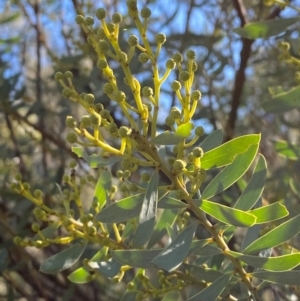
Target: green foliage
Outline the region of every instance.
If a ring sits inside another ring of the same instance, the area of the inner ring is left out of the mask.
[[[106,22],[106,10],[100,9],[95,13],[101,24],[100,30],[91,17],[77,16],[76,20],[87,38],[87,45],[97,58],[96,64],[106,82],[102,91],[109,99],[109,106],[99,102],[93,94],[81,91],[71,71],[57,72],[54,79],[62,86],[62,96],[84,109],[83,116],[78,123],[77,118],[67,115],[66,124],[70,131],[66,136],[66,141],[72,145],[72,153],[84,160],[84,165],[95,170],[96,177],[82,175],[75,165],[71,164],[72,172],[62,177],[64,187],[57,185],[60,200],[54,205],[46,201],[46,192],[32,189],[18,174],[10,189],[35,204],[33,213],[36,220],[31,229],[37,234],[31,239],[15,237],[14,242],[21,247],[31,246],[40,249],[54,244],[69,245],[66,249],[46,259],[40,267],[40,271],[47,274],[57,274],[77,264],[67,278],[73,283],[81,284],[106,278],[126,284],[121,300],[233,300],[246,298],[260,301],[265,286],[274,283],[281,285],[299,285],[299,274],[296,268],[299,264],[299,252],[289,244],[289,240],[300,232],[300,215],[290,215],[286,202],[279,201],[263,205],[262,196],[266,181],[266,159],[259,152],[261,134],[242,135],[222,144],[223,134],[221,130],[214,131],[202,141],[203,128],[197,126],[195,119],[201,107],[201,93],[195,89],[196,53],[190,49],[184,56],[178,53],[168,60],[165,68],[158,65],[159,56],[166,39],[165,34],[158,34],[155,39],[156,45],[151,45],[147,37],[148,22],[151,12],[147,7],[139,12],[136,1],[128,0],[128,14],[134,22],[141,42],[135,36],[131,36],[126,47],[121,42],[121,32],[122,16],[116,12],[112,17],[113,23]],[[241,37],[253,39],[261,37],[266,38],[283,32],[299,18],[257,22],[235,30]],[[298,107],[297,88],[274,95],[272,100],[262,104],[263,109],[270,113],[281,113]],[[180,109],[172,109],[166,120],[167,131],[161,131],[159,119],[163,84],[175,93]],[[280,140],[275,142],[275,148],[280,155],[290,160],[299,160],[299,147]],[[130,66],[139,62],[153,74],[151,89],[138,79]],[[238,227],[247,228],[246,234],[239,250],[230,250],[230,239],[239,231]],[[241,188],[235,198],[221,203],[220,198],[226,199],[226,192],[237,187]],[[0,269],[6,269],[7,250],[3,249],[0,254]],[[111,103],[121,111],[124,118],[120,124],[114,116]],[[124,75],[125,89],[117,75],[116,62]],[[204,229],[205,237],[197,238],[198,229]],[[89,200],[85,190],[92,187],[93,193]],[[242,178],[247,174],[253,174],[248,183]],[[300,192],[295,182],[291,182],[295,192]],[[176,81],[170,82],[170,75],[177,76]],[[86,252],[91,245],[93,254]]]

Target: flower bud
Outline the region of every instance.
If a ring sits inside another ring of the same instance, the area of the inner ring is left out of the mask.
[[[123,126],[121,126],[118,131],[118,134],[120,138],[125,138],[129,136],[131,132],[131,129],[127,127]]]
[[[97,31],[96,35],[98,39],[102,40],[106,38],[105,32],[103,28],[99,28]]]
[[[30,191],[30,184],[26,182],[21,183],[23,184],[23,188],[28,191],[29,189]]]
[[[140,12],[142,18],[145,18],[146,19],[150,17],[151,15],[151,10],[147,7],[143,8],[142,7],[141,14]]]
[[[151,87],[145,86],[142,90],[142,95],[145,97],[149,97],[153,95],[153,89]]]
[[[149,182],[150,179],[150,175],[147,173],[143,173],[141,176],[141,180],[144,182]]]
[[[149,56],[145,53],[141,53],[138,58],[141,63],[145,63],[149,60]]]
[[[106,60],[100,59],[97,61],[97,67],[101,70],[105,69],[106,67],[107,69],[108,64]]]
[[[107,109],[103,109],[100,113],[100,115],[103,119],[107,119],[106,120],[110,118],[110,116],[111,116],[109,111]]]
[[[84,96],[84,101],[88,103],[89,104],[93,104],[95,99],[95,96],[93,94],[89,93]]]
[[[64,76],[62,72],[56,72],[54,76],[55,81],[59,81],[64,79]]]
[[[93,127],[94,126],[100,126],[101,124],[101,116],[97,114],[98,115],[91,115],[90,117],[90,121]]]
[[[35,198],[40,199],[42,196],[42,191],[40,189],[36,189],[36,191],[35,189],[33,194]]]
[[[95,110],[97,113],[101,113],[99,112],[101,111],[105,108],[104,107],[102,103],[96,103],[95,106]]]
[[[80,25],[83,24],[85,24],[85,20],[84,16],[80,15],[77,15],[75,19],[76,23]]]
[[[178,52],[174,54],[173,57],[174,61],[177,63],[181,63],[183,61],[183,57],[181,53]]]
[[[128,187],[129,191],[134,192],[138,191],[138,186],[134,183],[130,183]]]
[[[71,71],[67,71],[64,73],[64,77],[68,79],[72,79],[73,77],[73,73]]]
[[[131,172],[128,170],[124,170],[123,177],[127,179],[128,178],[131,176]]]
[[[181,83],[180,82],[175,80],[175,81],[172,82],[171,87],[173,91],[176,91],[181,89]]]
[[[116,174],[118,178],[122,178],[123,176],[123,171],[122,170],[118,170]]]
[[[156,39],[157,44],[164,44],[166,41],[166,35],[162,33],[159,33],[157,34],[155,39]]]
[[[39,224],[35,223],[33,224],[32,224],[31,228],[33,232],[36,232],[40,231],[40,227]]]
[[[171,111],[169,116],[175,119],[176,121],[176,119],[180,119],[181,117],[181,113],[179,109],[175,107],[172,107]]]
[[[189,80],[190,76],[189,72],[187,71],[181,71],[179,75],[179,77],[180,81],[184,82]]]
[[[138,45],[139,41],[138,37],[135,35],[130,35],[127,42],[128,42],[129,46],[134,47]]]
[[[193,153],[189,153],[187,156],[188,161],[190,162],[194,162],[195,157],[194,157]]]
[[[86,128],[91,127],[91,123],[90,116],[88,115],[86,115],[82,117],[80,121],[80,126],[84,128]]]
[[[188,50],[186,54],[186,58],[189,60],[195,60],[196,59],[196,55],[195,51],[191,50]]]
[[[175,61],[172,59],[168,59],[170,60],[167,60],[166,64],[166,68],[170,69],[174,69],[176,65]]]
[[[195,72],[198,68],[198,64],[194,61],[192,63],[192,71]]]
[[[99,43],[99,48],[102,53],[104,53],[108,51],[109,49],[109,45],[105,40],[101,40]]]
[[[76,167],[77,165],[77,164],[76,160],[71,160],[68,165],[70,169],[71,167],[72,169]]]
[[[135,286],[133,282],[130,282],[126,284],[126,288],[129,290],[133,290]]]
[[[197,158],[201,158],[203,157],[203,153],[204,153],[202,148],[200,147],[195,147],[192,152],[194,157]]]
[[[124,193],[128,191],[127,185],[124,183],[123,182],[120,186],[120,190],[123,194]]]
[[[204,133],[204,128],[201,126],[199,126],[195,128],[195,135],[199,136],[199,137],[203,135]]]
[[[107,129],[111,135],[116,136],[118,135],[118,128],[116,124],[114,123],[110,123],[107,128]]]
[[[22,175],[19,173],[17,173],[14,177],[16,181],[20,182],[21,180],[22,182]]]
[[[112,85],[110,83],[106,83],[103,88],[103,92],[108,95],[109,95],[113,94],[114,90]]]
[[[201,99],[201,92],[198,90],[196,90],[192,92],[191,97],[192,100],[197,101]]]
[[[15,236],[13,240],[16,245],[19,245],[23,240],[21,237],[17,236],[16,237]]]
[[[167,159],[169,165],[173,166],[174,163],[176,159],[175,157],[169,157],[168,160]]]
[[[117,12],[113,14],[112,17],[112,22],[116,24],[118,24],[123,21],[121,20],[123,19],[121,14]]]
[[[124,92],[122,91],[117,91],[115,94],[115,99],[117,102],[121,102],[126,100],[126,96]]]
[[[135,0],[128,0],[126,3],[128,8],[132,10],[137,10],[137,1]]]
[[[109,22],[108,24],[107,22],[107,27],[108,31],[112,34],[114,33],[116,29],[116,25],[113,23]]]
[[[165,124],[169,126],[173,126],[175,122],[175,119],[170,116],[168,116],[165,120]]]
[[[106,10],[104,8],[100,8],[96,10],[96,17],[100,20],[102,20],[106,18]]]
[[[181,172],[186,166],[186,162],[182,160],[177,159],[177,161],[176,159],[173,165],[173,169],[171,169],[175,172]]]
[[[66,137],[67,142],[71,144],[75,143],[77,142],[77,138],[78,138],[76,134],[73,132],[69,132]]]
[[[94,18],[89,16],[90,17],[86,17],[85,19],[85,23],[87,26],[91,26],[94,25]]]

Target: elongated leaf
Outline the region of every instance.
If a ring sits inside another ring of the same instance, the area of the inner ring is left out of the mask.
[[[256,240],[247,247],[244,251],[246,253],[251,253],[277,246],[285,242],[293,237],[300,232],[300,215],[298,215],[293,218],[283,223],[277,227]]]
[[[151,142],[156,145],[174,145],[180,143],[184,138],[180,136],[174,134],[174,133],[169,132],[165,132],[156,136]]]
[[[183,261],[187,255],[189,251],[195,231],[199,223],[195,222],[186,228],[173,240],[169,246],[168,246],[155,257],[152,262],[157,268],[165,270],[170,272],[176,269]]]
[[[179,292],[175,291],[170,291],[172,292],[167,293],[162,300],[163,301],[170,301],[179,300],[180,297]]]
[[[273,36],[275,36],[281,33],[286,31],[288,27],[294,24],[300,20],[300,18],[287,18],[285,19],[273,20],[269,20],[246,24],[244,27],[240,28],[235,28],[233,31],[239,35],[244,38],[250,39],[263,38],[267,38]]]
[[[141,290],[143,285],[142,283],[143,282],[139,280],[142,278],[140,277],[145,275],[145,273],[144,269],[139,269],[135,274],[135,276],[133,280],[130,282],[132,282],[134,286],[135,287],[131,289],[127,289],[120,301],[131,301],[136,300],[136,296],[140,290]]]
[[[98,220],[104,223],[118,223],[128,221],[128,220],[133,218],[139,216],[142,207],[143,197],[144,199],[144,194],[138,194],[126,198],[116,202],[107,207],[100,211],[97,217]]]
[[[174,209],[187,208],[188,205],[185,203],[177,199],[173,198],[169,196],[165,196],[165,197],[158,201],[158,206],[159,208],[170,209]]]
[[[133,240],[133,246],[136,248],[142,247],[149,239],[152,233],[155,223],[155,219],[157,210],[158,194],[157,185],[158,187],[158,174],[156,171],[152,176],[150,180],[145,194],[140,213],[139,218],[139,223],[135,234]]]
[[[186,301],[197,301],[201,300],[210,301],[216,301],[222,292],[226,287],[231,278],[232,274],[225,274],[212,283],[211,285],[204,289],[199,293],[195,295],[191,298]]]
[[[122,159],[122,157],[114,156],[113,156],[106,158],[99,156],[101,155],[94,154],[90,156],[87,154],[85,150],[81,147],[76,147],[72,146],[72,152],[74,152],[79,158],[83,158],[91,168],[95,168],[106,167],[111,164],[118,162]]]
[[[211,257],[217,255],[223,254],[223,251],[221,249],[214,245],[210,244],[206,244],[201,248],[195,251],[194,254],[202,257],[203,256],[209,256]]]
[[[250,210],[256,203],[260,197],[264,188],[265,183],[267,166],[266,165],[266,161],[264,157],[260,154],[259,153],[259,158],[252,176],[247,186],[239,198],[234,206],[236,209],[245,210]]]
[[[245,234],[244,239],[241,246],[241,251],[245,251],[243,250],[247,247],[259,237],[261,228],[262,226],[260,223],[259,225],[255,225],[247,229],[246,236]]]
[[[202,200],[200,207],[201,210],[218,220],[226,224],[227,224],[240,227],[247,227],[252,226],[254,223],[255,225],[256,217],[250,213],[245,212],[234,208],[229,207],[213,202],[206,200]]]
[[[111,252],[112,254],[112,258],[119,262],[123,265],[128,265],[133,267],[142,268],[153,268],[154,266],[152,262],[152,261],[162,250],[163,249],[145,250],[137,250],[134,249],[130,250],[116,250]]]
[[[283,92],[277,95],[273,96],[271,101],[267,101],[262,103],[261,105],[264,110],[268,113],[279,114],[292,110],[299,107],[300,105],[300,86],[298,86],[293,88],[286,92]]]
[[[47,259],[42,263],[40,267],[40,271],[47,274],[55,274],[65,270],[69,268],[77,262],[86,248],[86,242],[80,241],[82,242],[75,243],[74,245],[67,249]]]
[[[249,211],[249,212],[257,218],[256,220],[256,224],[268,223],[269,222],[281,219],[282,218],[289,215],[289,213],[285,206],[278,202],[259,208]]]
[[[251,266],[257,268],[259,268],[270,271],[285,271],[290,270],[294,268],[299,265],[300,265],[300,253],[297,253],[285,255],[274,257],[267,257],[255,256],[247,255],[231,251],[225,251],[234,257],[237,258]]]
[[[94,199],[96,199],[99,205],[99,209],[102,209],[106,202],[108,198],[108,192],[110,192],[111,186],[111,179],[112,177],[110,171],[104,170],[102,170],[98,179],[97,182],[94,193]]]
[[[92,277],[90,277],[90,272],[85,269],[82,267],[72,272],[68,277],[68,278],[71,282],[79,284],[87,283],[91,281],[92,281]]]
[[[242,177],[249,168],[254,159],[258,149],[258,144],[250,146],[247,151],[241,154],[237,155],[232,164],[226,167],[209,183],[205,189],[202,194],[202,198],[205,199],[209,198],[223,191],[235,183],[238,179]]]
[[[300,145],[294,145],[288,142],[289,141],[280,140],[276,140],[278,141],[274,141],[275,149],[277,153],[281,156],[291,160],[299,160],[300,158]]]
[[[57,230],[60,224],[59,222],[56,222],[47,227],[42,230],[41,231],[42,235],[46,238],[53,238],[53,237]],[[41,240],[42,238],[38,233],[31,239],[34,241]]]
[[[206,152],[217,147],[222,143],[223,139],[223,131],[221,130],[216,130],[206,137],[204,141],[200,143],[200,145],[204,152]]]
[[[254,277],[257,278],[273,283],[277,283],[283,285],[300,285],[300,270],[294,270],[290,271],[281,272],[263,271],[257,272],[250,274]]]
[[[198,279],[200,279],[209,283],[211,283],[215,281],[219,278],[225,274],[222,272],[199,266],[188,264],[183,264],[184,269],[189,272],[189,274]]]
[[[152,247],[162,239],[167,233],[167,227],[169,226],[173,226],[174,223],[176,219],[178,212],[177,210],[164,210],[160,217],[159,221],[157,223],[153,232],[147,246],[148,249]]]
[[[225,143],[220,146],[209,151],[204,153],[203,157],[201,160],[201,168],[208,169],[218,167],[222,167],[227,165],[233,162],[234,158],[239,154],[243,153],[247,151],[250,145],[257,145],[260,140],[260,134],[254,134],[250,135],[247,135],[236,138],[230,141]]]
[[[95,262],[96,261],[89,262],[89,266],[94,270],[105,276],[109,278],[111,278],[115,276],[120,272],[121,264],[115,260],[111,258],[107,261]]]

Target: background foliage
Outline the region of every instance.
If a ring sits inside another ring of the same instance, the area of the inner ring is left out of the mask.
[[[63,174],[71,170],[66,167],[71,157],[76,158],[65,141],[65,119],[67,115],[82,116],[82,109],[63,99],[60,90],[52,78],[56,70],[71,70],[74,75],[74,83],[81,92],[91,92],[115,114],[114,119],[121,122],[122,116],[116,107],[102,93],[103,80],[99,71],[94,67],[97,59],[84,41],[86,36],[79,26],[74,26],[74,19],[77,14],[94,15],[99,1],[24,1],[1,2],[0,27],[0,155],[0,210],[1,256],[0,269],[2,273],[0,291],[2,300],[26,299],[63,300],[118,300],[124,288],[123,283],[113,284],[104,278],[100,281],[78,286],[70,283],[67,278],[68,273],[62,273],[57,276],[41,274],[38,270],[42,261],[60,250],[61,246],[52,246],[38,251],[33,248],[19,248],[11,241],[17,234],[23,237],[32,236],[31,223],[32,204],[11,192],[7,185],[14,172],[20,172],[25,180],[34,188],[41,188],[45,193],[46,204],[54,204],[58,199],[58,191],[54,183],[61,183]],[[153,38],[159,30],[167,35],[166,49],[162,59],[178,51],[183,52],[191,47],[201,53],[198,62],[200,67],[197,72],[196,86],[202,93],[202,107],[195,115],[198,124],[204,126],[207,134],[217,129],[224,129],[224,142],[242,134],[262,133],[259,153],[264,155],[268,164],[267,186],[264,192],[262,202],[269,205],[281,200],[292,216],[300,213],[299,207],[300,193],[297,184],[300,179],[299,146],[299,108],[276,116],[263,109],[262,103],[270,99],[269,86],[274,93],[290,89],[298,84],[295,74],[297,66],[287,64],[277,59],[281,52],[277,46],[278,41],[290,41],[294,55],[298,57],[298,27],[293,24],[280,35],[252,40],[243,38],[235,33],[233,29],[254,21],[270,20],[298,16],[295,11],[277,6],[265,6],[263,1],[149,1],[154,17],[148,27]],[[228,205],[233,204],[245,182],[241,181],[219,196],[221,203]],[[164,121],[170,109],[177,102],[173,91],[163,90],[162,112],[159,120]],[[118,11],[126,12],[124,1],[104,1],[100,4],[110,12]],[[298,290],[291,287],[277,290],[282,299],[300,298]],[[147,70],[142,70],[139,63],[131,68],[145,86],[151,75]],[[124,38],[134,30],[130,19],[125,17]],[[231,250],[236,250],[242,240],[237,234],[230,242]],[[270,287],[265,290],[265,298],[274,298]],[[79,161],[81,173],[89,172],[83,162]],[[296,238],[292,246],[299,247]],[[161,121],[160,127],[164,131],[165,125]],[[272,228],[276,223],[265,226]],[[297,0],[291,3],[297,6]],[[278,142],[281,138],[287,142]],[[251,175],[245,175],[248,181]],[[87,196],[93,193],[87,190]],[[116,70],[114,74],[122,74]]]

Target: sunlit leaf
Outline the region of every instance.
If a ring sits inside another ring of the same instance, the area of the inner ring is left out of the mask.
[[[115,260],[111,258],[110,259],[106,261],[102,261],[98,262],[92,261],[88,263],[91,268],[101,274],[109,278],[111,278],[115,276],[120,272],[121,264]]]
[[[247,227],[252,226],[254,223],[255,225],[256,217],[250,213],[245,212],[237,209],[222,205],[218,203],[213,202],[206,200],[202,200],[201,202],[200,209],[204,211],[206,213],[218,220],[226,224],[242,227]]]
[[[268,223],[269,222],[281,219],[282,218],[289,215],[289,213],[285,206],[278,202],[259,208],[249,211],[249,212],[257,218],[256,220],[256,224]]]
[[[143,246],[149,239],[152,233],[155,223],[156,214],[157,210],[158,194],[157,186],[158,188],[158,173],[154,172],[148,184],[144,197],[142,204],[141,210],[139,215],[139,219],[138,226],[133,238],[133,244],[134,248],[138,248]]]
[[[207,199],[223,191],[235,183],[238,179],[242,177],[249,168],[254,159],[258,149],[258,144],[254,144],[249,147],[248,150],[241,154],[238,154],[234,160],[233,163],[225,167],[206,187],[202,194],[202,199]]]
[[[273,257],[267,257],[255,256],[247,255],[227,250],[226,252],[236,258],[237,258],[251,266],[257,268],[259,268],[270,271],[285,271],[290,270],[294,268],[299,265],[300,265],[300,253],[296,253],[285,255]]]
[[[207,267],[207,268],[199,266],[197,266],[189,264],[183,264],[183,266],[185,269],[185,270],[189,272],[189,274],[198,279],[200,279],[209,283],[213,282],[219,278],[224,275],[224,273],[219,271],[213,270]]]
[[[262,107],[267,113],[280,114],[294,109],[300,107],[300,86],[298,86],[293,88],[286,92],[283,92],[274,96],[272,96],[272,100],[263,102],[261,105]]]
[[[128,221],[128,220],[133,218],[139,216],[142,206],[144,195],[142,192],[141,194],[133,195],[116,202],[101,210],[97,216],[98,220],[104,223],[118,223]]]
[[[248,23],[243,27],[239,28],[235,28],[233,31],[239,35],[244,38],[250,39],[263,38],[269,38],[267,37],[275,36],[281,33],[286,31],[288,27],[294,24],[300,20],[300,18],[288,18],[284,19],[268,20],[252,23]]]
[[[152,262],[157,268],[165,270],[170,272],[177,268],[183,261],[188,253],[189,249],[191,245],[194,234],[199,223],[195,222],[183,230],[171,243],[152,260]]]
[[[90,273],[85,269],[82,267],[73,272],[67,277],[71,282],[80,284],[87,283],[91,281],[92,281],[92,277],[90,277]]]
[[[158,205],[159,208],[169,209],[173,209],[186,208],[188,205],[180,200],[178,200],[169,196],[166,196],[159,200]]]
[[[234,208],[244,210],[250,210],[256,203],[261,195],[265,185],[266,173],[267,167],[265,158],[260,154],[259,153],[259,158],[252,176],[248,184],[244,190],[234,206]]]
[[[56,222],[47,227],[40,231],[42,232],[43,237],[48,238],[53,238],[53,237],[57,230],[60,224],[59,222]],[[38,233],[31,239],[34,241],[41,240],[42,238]]]
[[[179,125],[175,133],[175,136],[180,136],[178,137],[186,138],[190,136],[191,134],[191,130],[192,130],[194,126],[193,123],[189,122],[187,123],[186,123]]]
[[[94,193],[94,199],[96,199],[99,205],[99,209],[102,209],[105,204],[107,200],[107,193],[110,191],[111,187],[111,180],[112,176],[110,171],[104,170],[102,170],[98,179],[97,182]]]
[[[283,223],[261,237],[259,238],[248,246],[244,251],[246,253],[251,253],[277,246],[287,241],[293,237],[300,232],[300,215],[298,215],[293,218]]]
[[[201,159],[201,168],[208,169],[216,167],[220,167],[225,166],[233,162],[234,158],[239,154],[243,153],[247,151],[250,145],[257,145],[260,140],[260,134],[254,134],[250,135],[247,135],[236,138],[217,147],[209,151],[204,153],[203,157]]]
[[[42,263],[40,267],[40,271],[47,274],[55,274],[65,270],[69,268],[77,262],[81,256],[86,247],[86,242],[80,241],[82,242],[75,243],[74,245],[67,249],[47,259]]]

